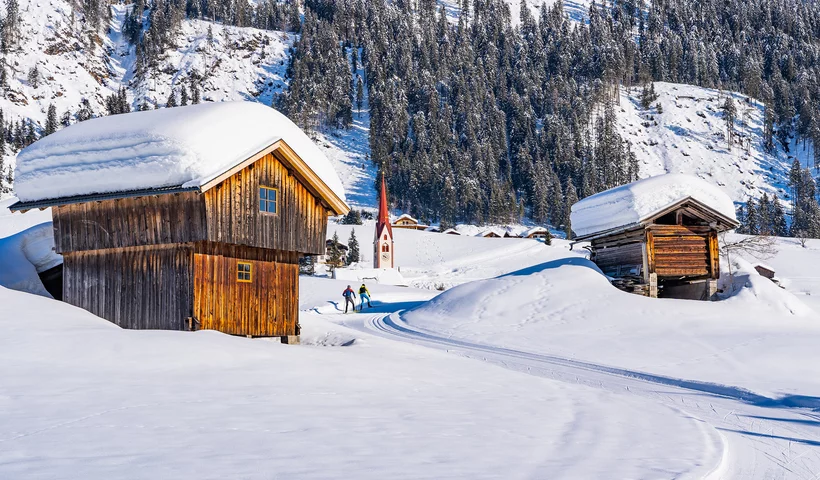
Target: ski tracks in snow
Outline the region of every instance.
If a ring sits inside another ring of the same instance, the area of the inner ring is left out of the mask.
[[[340,323],[354,329],[401,341],[417,344],[500,366],[508,369],[572,384],[578,384],[606,391],[613,398],[629,398],[663,406],[669,415],[690,422],[702,437],[698,460],[687,473],[663,469],[656,472],[661,477],[726,478],[782,478],[817,479],[820,471],[820,418],[807,408],[798,408],[786,399],[770,398],[739,387],[669,377],[541,353],[526,352],[449,337],[410,325],[398,313],[377,314],[355,319],[341,318]],[[597,424],[601,419],[586,419],[578,429],[589,429],[591,425],[597,425],[590,431],[567,432],[567,442],[587,443],[593,453],[593,444],[613,449],[604,438],[608,435],[630,442],[629,449],[635,455],[653,455],[653,450],[647,439],[654,433],[654,442],[668,441],[677,435],[653,425],[658,416],[647,413],[643,418],[628,417],[620,419],[639,423],[630,425]],[[578,462],[589,464],[589,459],[579,457]],[[596,458],[609,456],[598,451]],[[624,457],[625,463],[633,458]]]

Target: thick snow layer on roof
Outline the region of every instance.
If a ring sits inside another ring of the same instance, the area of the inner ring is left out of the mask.
[[[537,234],[542,234],[549,233],[549,232],[546,228],[538,226],[537,226],[527,230],[520,235],[522,237],[529,237],[530,235]]]
[[[22,202],[70,196],[176,186],[195,187],[200,186],[279,140],[284,140],[328,186],[344,201],[344,190],[337,174],[329,161],[317,146],[287,117],[271,108],[255,102],[218,102],[96,118],[76,124],[48,136],[25,149],[18,155],[15,176],[15,192]]]
[[[682,174],[666,174],[641,180],[595,194],[580,201],[571,207],[571,226],[576,235],[583,236],[637,223],[646,218],[681,200],[690,197],[708,206],[730,219],[736,219],[734,205],[730,197],[719,188],[699,178]]]
[[[46,222],[32,227],[8,237],[0,238],[0,285],[12,289],[49,297],[52,297],[45,289],[38,274],[56,266],[63,262],[62,256],[54,252],[53,226],[51,222]]]

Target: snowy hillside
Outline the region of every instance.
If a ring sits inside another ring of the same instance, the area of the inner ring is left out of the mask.
[[[640,176],[645,177],[668,173],[686,173],[697,176],[721,187],[737,202],[745,202],[749,197],[758,198],[765,192],[785,198],[787,194],[788,173],[795,155],[805,164],[811,153],[802,146],[793,146],[789,155],[779,145],[772,156],[762,150],[763,118],[763,105],[738,93],[726,92],[686,85],[657,82],[653,85],[658,96],[649,109],[643,109],[640,102],[641,88],[622,89],[620,103],[616,108],[620,130],[624,139],[632,142],[634,151],[640,161]],[[736,125],[737,140],[729,151],[726,138],[726,125],[721,108],[728,94],[733,97],[738,110]]]

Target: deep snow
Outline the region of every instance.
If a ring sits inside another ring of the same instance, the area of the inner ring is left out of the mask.
[[[736,292],[717,303],[649,299],[616,291],[578,249],[559,239],[551,247],[534,240],[485,238],[396,230],[397,264],[419,289],[369,284],[375,307],[349,316],[338,313],[344,281],[301,277],[300,302],[304,346],[297,347],[206,332],[125,331],[79,309],[46,298],[0,288],[0,478],[54,478],[70,473],[81,478],[326,478],[340,475],[362,478],[810,478],[820,471],[818,355],[819,319],[811,301],[820,297],[815,268],[820,241],[809,241],[804,249],[795,239],[778,239],[778,254],[764,261],[777,271],[785,290],[753,272],[751,259],[733,258]],[[0,232],[11,235],[42,222],[47,212],[0,215]],[[369,256],[372,226],[332,226],[344,241],[353,227]],[[0,270],[5,267],[16,250],[0,258]],[[433,286],[449,288],[440,296]]]

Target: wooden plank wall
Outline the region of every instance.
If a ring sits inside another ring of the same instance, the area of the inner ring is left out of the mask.
[[[324,254],[328,214],[327,208],[296,179],[273,154],[269,154],[203,194],[189,192],[81,203],[55,207],[53,211],[55,242],[58,253],[204,241],[209,241],[320,255]],[[278,212],[274,214],[259,212],[259,185],[279,188]]]
[[[185,319],[191,315],[193,303],[192,289],[191,247],[134,248],[98,251],[70,252],[64,255],[64,301],[89,311],[124,328],[182,330],[186,328]]]
[[[215,244],[197,245],[194,257],[194,317],[200,322],[199,328],[212,329],[231,334],[261,336],[297,335],[298,311],[298,254]],[[237,282],[237,264],[240,260],[252,263],[252,282]]]
[[[606,274],[613,277],[641,275],[643,263],[643,243],[645,238],[643,228],[596,240],[592,242],[594,253],[593,259],[597,266]]]
[[[206,239],[205,209],[202,196],[194,191],[183,193],[99,201],[53,207],[53,216],[55,246],[58,253],[190,242]]]
[[[660,277],[706,277],[711,275],[713,260],[709,244],[709,238],[714,232],[707,227],[654,225],[649,227],[649,232],[647,238],[647,246],[650,272],[654,272]]]
[[[320,255],[324,255],[327,223],[327,208],[296,179],[273,154],[269,154],[258,161],[204,193],[206,206],[208,241]],[[259,190],[260,185],[279,189],[278,213],[274,214],[259,212]]]

